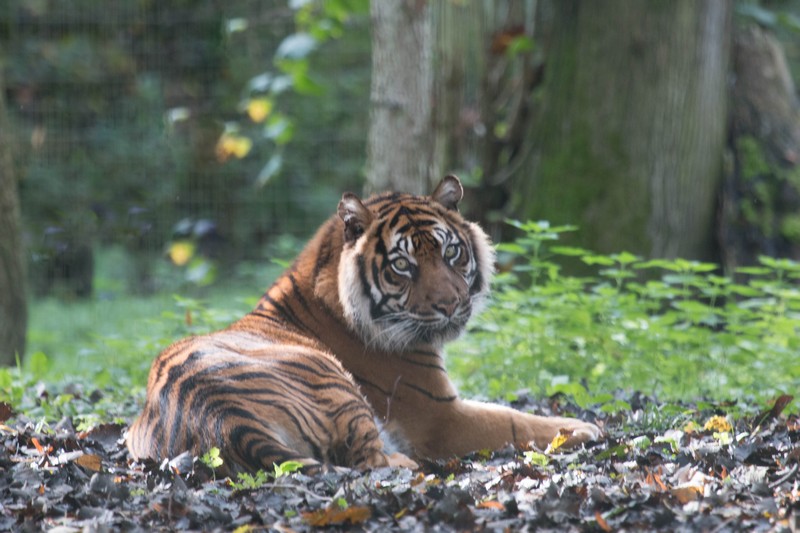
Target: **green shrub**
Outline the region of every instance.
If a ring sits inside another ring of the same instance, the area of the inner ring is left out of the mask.
[[[639,390],[669,399],[688,397],[736,398],[746,394],[764,399],[783,391],[791,392],[800,386],[800,358],[796,357],[800,346],[800,292],[796,285],[800,264],[789,260],[761,257],[759,267],[739,269],[737,277],[747,278],[744,283],[718,274],[719,266],[680,259],[644,261],[629,253],[602,255],[576,248],[557,246],[558,235],[574,227],[551,227],[546,222],[512,223],[525,234],[513,243],[499,245],[500,263],[514,265],[497,276],[491,306],[478,318],[467,336],[448,348],[450,367],[466,392],[511,399],[520,388],[539,393],[567,392],[586,401],[609,401],[614,389]],[[557,260],[574,257],[597,270],[594,276],[581,277],[565,274]]]

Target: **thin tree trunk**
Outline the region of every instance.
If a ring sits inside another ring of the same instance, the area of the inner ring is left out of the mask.
[[[428,3],[423,0],[372,0],[371,5],[373,54],[372,65],[370,124],[367,147],[367,191],[396,190],[414,193],[428,193],[438,177],[432,176],[433,154],[431,127],[432,89],[431,48],[431,28]]]
[[[6,111],[4,82],[0,71],[0,365],[14,365],[17,356],[23,357],[25,347],[27,320],[27,308],[25,290],[24,258],[23,258],[20,223],[20,211],[17,188],[16,175],[13,162],[11,129]]]
[[[679,0],[667,2],[557,0],[544,6],[552,13],[545,50],[547,63],[542,104],[529,136],[534,145],[528,163],[516,174],[517,216],[580,225],[581,244],[602,252],[626,250],[650,256],[710,259],[714,257],[714,217],[726,136],[726,87],[730,2],[710,0]]]

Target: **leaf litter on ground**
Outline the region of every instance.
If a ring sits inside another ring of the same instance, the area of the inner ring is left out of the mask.
[[[124,423],[100,424],[86,431],[76,431],[69,417],[58,421],[31,420],[5,404],[0,406],[0,530],[27,531],[54,530],[62,531],[99,530],[151,531],[156,530],[303,531],[324,527],[376,530],[425,530],[516,531],[548,529],[563,531],[683,531],[798,531],[800,516],[800,417],[783,412],[793,398],[783,395],[768,406],[736,403],[659,403],[640,394],[617,394],[630,408],[612,414],[580,408],[560,396],[537,400],[521,394],[514,407],[542,414],[568,414],[599,422],[607,437],[573,451],[552,445],[550,452],[510,446],[494,452],[482,451],[464,458],[424,463],[419,470],[382,468],[367,473],[337,468],[311,477],[301,472],[264,476],[261,482],[250,485],[219,478],[206,463],[185,453],[169,461],[133,462],[124,446]]]

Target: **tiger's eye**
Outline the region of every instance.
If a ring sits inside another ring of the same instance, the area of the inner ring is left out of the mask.
[[[404,272],[409,270],[410,264],[406,258],[401,257],[396,259],[392,263],[392,265],[395,270],[399,272]]]
[[[454,244],[451,244],[446,247],[444,254],[445,259],[452,259],[457,255],[458,251],[458,246]]]

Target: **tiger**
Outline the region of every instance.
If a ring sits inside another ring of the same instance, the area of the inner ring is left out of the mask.
[[[465,191],[457,176],[447,175],[429,196],[387,192],[362,200],[354,193],[344,193],[335,214],[324,223],[288,269],[266,291],[251,312],[221,331],[182,339],[165,349],[151,364],[143,409],[128,431],[125,441],[133,459],[166,459],[187,451],[198,456],[216,446],[228,473],[252,472],[293,460],[309,468],[345,467],[364,470],[387,466],[415,468],[419,461],[460,457],[479,450],[496,450],[508,444],[529,444],[543,449],[563,430],[569,447],[602,437],[597,425],[572,418],[537,416],[505,406],[461,398],[445,367],[443,345],[459,336],[487,299],[496,256],[488,235],[475,223],[465,220],[457,209]]]

